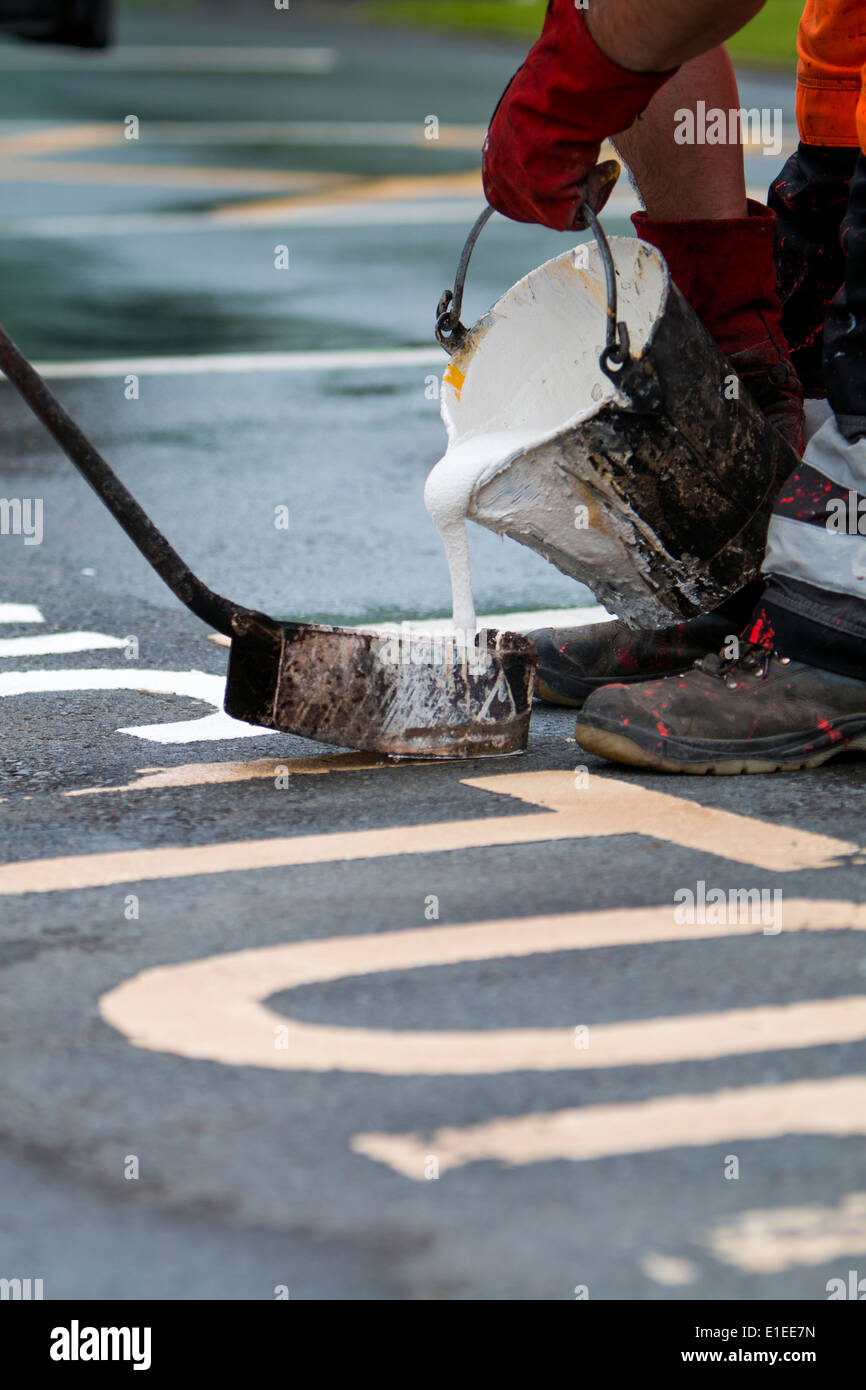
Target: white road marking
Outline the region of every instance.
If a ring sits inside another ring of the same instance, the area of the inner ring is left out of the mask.
[[[92,632],[70,632],[36,637],[0,638],[0,658],[8,658],[25,656],[56,655],[103,649],[123,648],[126,644],[124,640]]]
[[[554,628],[590,626],[613,620],[614,616],[599,604],[578,608],[542,610],[482,615],[477,618],[478,631],[491,630],[524,633],[541,628]],[[452,618],[444,616],[436,619],[358,625],[349,630],[361,632],[371,632],[384,635],[393,634],[429,635],[446,634],[452,630]],[[230,647],[231,639],[222,633],[209,634],[209,640],[219,646]]]
[[[45,379],[76,379],[113,378],[129,374],[169,376],[222,373],[390,370],[422,366],[444,366],[447,359],[441,348],[435,347],[419,348],[369,349],[214,354],[93,360],[73,362],[43,362],[34,364]]]
[[[248,229],[278,225],[306,229],[349,230],[364,227],[381,227],[393,229],[409,226],[469,226],[483,206],[476,195],[459,198],[321,205],[293,208],[289,205],[246,209],[241,205],[234,211],[204,209],[200,212],[108,213],[102,215],[84,214],[0,220],[0,236],[11,238],[42,238],[66,240],[75,237],[99,237],[109,235],[181,234]],[[609,217],[628,217],[641,206],[635,194],[625,193],[613,197],[605,208]],[[757,201],[762,201],[767,190],[751,189],[748,195]],[[11,165],[5,182],[13,178]]]
[[[235,952],[145,971],[107,993],[100,1002],[101,1015],[139,1047],[234,1065],[296,1071],[341,1071],[393,1076],[493,1075],[521,1071],[591,1070],[711,1059],[858,1041],[866,1035],[866,995],[592,1025],[586,1047],[576,1047],[573,1027],[466,1031],[392,1030],[300,1022],[264,1004],[269,996],[320,983],[416,969],[591,949],[760,935],[763,929],[747,919],[714,927],[675,924],[670,905],[392,931],[363,936],[347,935]],[[798,899],[786,906],[787,929],[823,932],[833,924],[866,930],[866,911],[851,903],[817,903]]]
[[[612,620],[613,615],[601,605],[593,604],[586,607],[489,614],[478,617],[477,621],[479,632],[485,629],[501,631],[527,632],[537,628],[591,626]],[[402,631],[425,635],[445,634],[451,631],[453,626],[451,617],[444,616],[435,619],[360,626],[355,630],[399,635]]]
[[[109,670],[105,669],[17,672],[0,673],[0,698],[31,694],[100,690],[136,690],[148,693],[172,694],[203,701],[219,712],[194,720],[121,728],[117,732],[163,744],[185,744],[204,741],[268,736],[272,731],[234,720],[222,711],[225,677],[193,670],[187,672],[139,669],[131,661],[129,670]]]
[[[32,604],[4,603],[0,602],[0,623],[19,624],[33,623],[37,624],[44,623],[45,620],[39,608]]]
[[[329,75],[339,68],[339,55],[333,48],[321,47],[248,46],[120,45],[105,52],[80,52],[70,55],[54,50],[4,45],[0,48],[0,71],[40,71],[74,73],[90,78],[102,72],[135,72],[168,73],[177,72]]]

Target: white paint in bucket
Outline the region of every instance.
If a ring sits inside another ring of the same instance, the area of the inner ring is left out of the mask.
[[[467,517],[523,541],[528,529],[534,536],[533,547],[545,553],[544,538],[551,537],[550,559],[562,569],[561,557],[578,556],[583,569],[604,570],[606,579],[617,581],[619,569],[627,589],[637,587],[633,559],[619,535],[610,534],[596,508],[590,507],[589,529],[576,529],[573,514],[564,515],[562,472],[556,465],[556,450],[581,424],[618,396],[615,387],[598,365],[606,335],[606,293],[600,256],[594,242],[568,251],[525,276],[477,324],[444,373],[441,408],[449,439],[448,451],[426,480],[425,504],[442,537],[451,575],[454,625],[457,630],[476,629],[466,522]],[[632,353],[640,353],[650,337],[667,294],[667,272],[656,250],[633,238],[615,237],[609,239],[617,267],[619,318],[629,325]],[[501,494],[493,507],[485,504],[484,487],[517,462],[542,451],[528,486],[521,481],[503,511]]]

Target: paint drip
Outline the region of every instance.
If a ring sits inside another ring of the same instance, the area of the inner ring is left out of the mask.
[[[452,590],[452,622],[456,635],[464,637],[469,644],[474,640],[477,623],[472,583],[467,521],[475,486],[488,467],[519,448],[523,443],[514,433],[499,433],[476,436],[450,448],[428,477],[424,495],[426,508],[438,530],[445,550]]]
[[[607,294],[598,248],[593,244],[575,247],[522,278],[471,330],[443,376],[442,415],[448,434],[448,451],[428,477],[425,493],[426,508],[441,535],[449,567],[456,635],[474,640],[476,624],[466,518],[530,546],[562,569],[594,587],[597,576],[603,576],[607,588],[643,596],[645,584],[636,571],[631,547],[623,543],[566,456],[573,440],[580,442],[582,426],[618,396],[615,385],[603,371],[600,360],[607,333]],[[616,255],[620,313],[630,327],[632,350],[639,353],[651,334],[666,287],[666,272],[657,251],[632,238],[612,238]]]

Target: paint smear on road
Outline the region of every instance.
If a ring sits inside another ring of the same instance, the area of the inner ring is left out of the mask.
[[[817,1081],[798,1081],[784,1084],[727,1089],[712,1093],[665,1096],[646,1101],[579,1108],[496,1119],[464,1128],[444,1127],[427,1135],[374,1133],[355,1135],[350,1146],[352,1151],[381,1163],[403,1176],[423,1183],[429,1156],[436,1156],[440,1175],[475,1162],[497,1162],[513,1168],[539,1162],[596,1160],[608,1157],[805,1135],[835,1137],[866,1136],[866,1078],[853,1076]]]
[[[314,775],[336,772],[373,770],[383,767],[397,768],[406,764],[398,764],[381,755],[368,755],[360,753],[339,753],[331,755],[290,758],[282,761],[273,758],[255,761],[234,761],[186,764],[173,767],[145,768],[136,770],[136,780],[123,784],[70,790],[61,794],[66,797],[74,797],[214,785],[261,779],[275,779],[279,776]]]
[[[696,1282],[698,1275],[698,1267],[691,1260],[668,1256],[654,1252],[650,1252],[640,1259],[640,1267],[646,1276],[664,1287],[682,1287]]]
[[[521,1071],[555,1071],[651,1065],[858,1041],[866,1035],[866,997],[839,998],[593,1026],[577,1040],[574,1028],[453,1031],[384,1030],[298,1022],[272,1010],[263,1001],[275,994],[310,985],[393,972],[580,950],[761,935],[761,928],[748,920],[716,926],[674,924],[672,907],[668,906],[480,922],[459,926],[338,937],[235,952],[148,970],[121,984],[100,999],[101,1016],[138,1047],[193,1058],[280,1070],[365,1072],[380,1075],[487,1075]],[[866,930],[866,904],[797,900],[785,905],[787,931]]]

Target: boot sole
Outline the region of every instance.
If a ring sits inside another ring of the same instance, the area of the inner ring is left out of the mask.
[[[546,684],[543,677],[536,675],[534,697],[551,705],[575,709],[581,709],[589,695],[589,691],[582,698],[574,699],[562,695]]]
[[[841,744],[831,744],[808,755],[750,756],[732,756],[730,752],[704,758],[665,756],[650,750],[625,734],[582,723],[578,720],[576,727],[577,742],[584,750],[613,761],[640,768],[687,775],[728,775],[790,772],[817,768],[842,752],[866,751],[866,731],[849,738]]]

